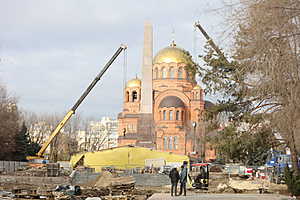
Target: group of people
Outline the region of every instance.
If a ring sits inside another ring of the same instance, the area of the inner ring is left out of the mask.
[[[185,197],[186,195],[186,185],[188,176],[190,178],[188,174],[188,170],[187,165],[188,165],[187,161],[184,161],[182,167],[181,165],[181,169],[180,174],[177,169],[178,168],[174,168],[170,171],[169,175],[171,182],[171,196],[176,195],[174,196],[182,195],[182,192]],[[179,180],[180,182],[180,190],[178,195],[177,193],[177,187]]]

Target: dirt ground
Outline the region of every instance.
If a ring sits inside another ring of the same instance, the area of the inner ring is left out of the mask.
[[[81,193],[76,195],[71,194],[67,192],[58,192],[54,189],[59,185],[64,185],[68,184],[68,176],[54,177],[50,177],[39,179],[35,179],[35,177],[28,177],[24,180],[29,180],[35,184],[24,183],[22,184],[17,182],[19,179],[18,175],[9,179],[16,182],[8,181],[7,182],[4,176],[0,177],[0,198],[10,198],[14,196],[14,199],[47,197],[47,199],[85,199],[88,197],[101,197],[101,199],[127,199],[144,200],[149,198],[154,194],[170,194],[170,185],[158,186],[140,185],[136,185],[133,176],[127,176],[123,177],[113,176],[108,171],[100,176],[94,181],[87,184],[80,185]],[[263,193],[272,194],[287,194],[287,189],[286,185],[269,183],[265,180],[248,180],[237,177],[229,177],[221,173],[211,173],[209,183],[209,190],[201,190],[190,187],[188,189],[188,193],[192,196],[196,196],[202,194],[209,194],[213,195],[218,194],[232,194],[236,193],[251,194],[259,194],[259,188],[264,188]],[[53,180],[58,177],[62,180],[67,180],[63,183],[59,184]],[[51,180],[51,184],[47,183],[47,180]],[[158,178],[157,182],[163,182]],[[34,182],[35,180],[39,180],[41,182]],[[152,178],[156,179],[156,175]]]

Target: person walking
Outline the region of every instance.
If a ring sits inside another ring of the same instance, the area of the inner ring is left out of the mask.
[[[170,171],[169,175],[171,182],[171,196],[173,196],[173,191],[176,197],[177,195],[177,185],[180,178],[179,173],[176,168],[174,168]]]
[[[182,195],[182,191],[184,196],[186,196],[186,186],[188,174],[187,163],[187,161],[184,161],[182,167],[181,165],[180,180],[180,190],[179,195]]]

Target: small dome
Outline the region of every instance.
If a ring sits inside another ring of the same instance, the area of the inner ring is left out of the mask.
[[[127,87],[131,87],[129,88],[136,87],[141,87],[141,80],[136,78],[137,79],[133,79],[127,82]]]
[[[166,108],[173,107],[177,108],[180,107],[184,107],[184,104],[181,99],[175,96],[169,96],[165,97],[161,102],[160,101],[159,108],[168,107]]]
[[[169,63],[173,62],[178,63],[188,63],[191,61],[191,57],[188,56],[186,52],[183,49],[176,47],[176,43],[172,43],[171,46],[165,48],[159,51],[154,58],[153,64],[154,63]]]
[[[197,85],[192,89],[194,90],[198,90],[202,88],[198,85]]]

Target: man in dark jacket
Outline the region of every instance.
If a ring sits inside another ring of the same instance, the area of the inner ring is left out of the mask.
[[[174,168],[170,171],[169,175],[171,182],[172,186],[171,187],[171,196],[173,196],[173,192],[175,189],[175,196],[177,196],[177,185],[180,178],[179,173],[176,168]]]
[[[182,168],[181,166],[180,179],[180,191],[179,195],[181,195],[183,191],[185,197],[186,195],[186,188],[187,178],[189,177],[191,179],[188,174],[187,163],[188,165],[187,161],[184,161],[183,164]]]

